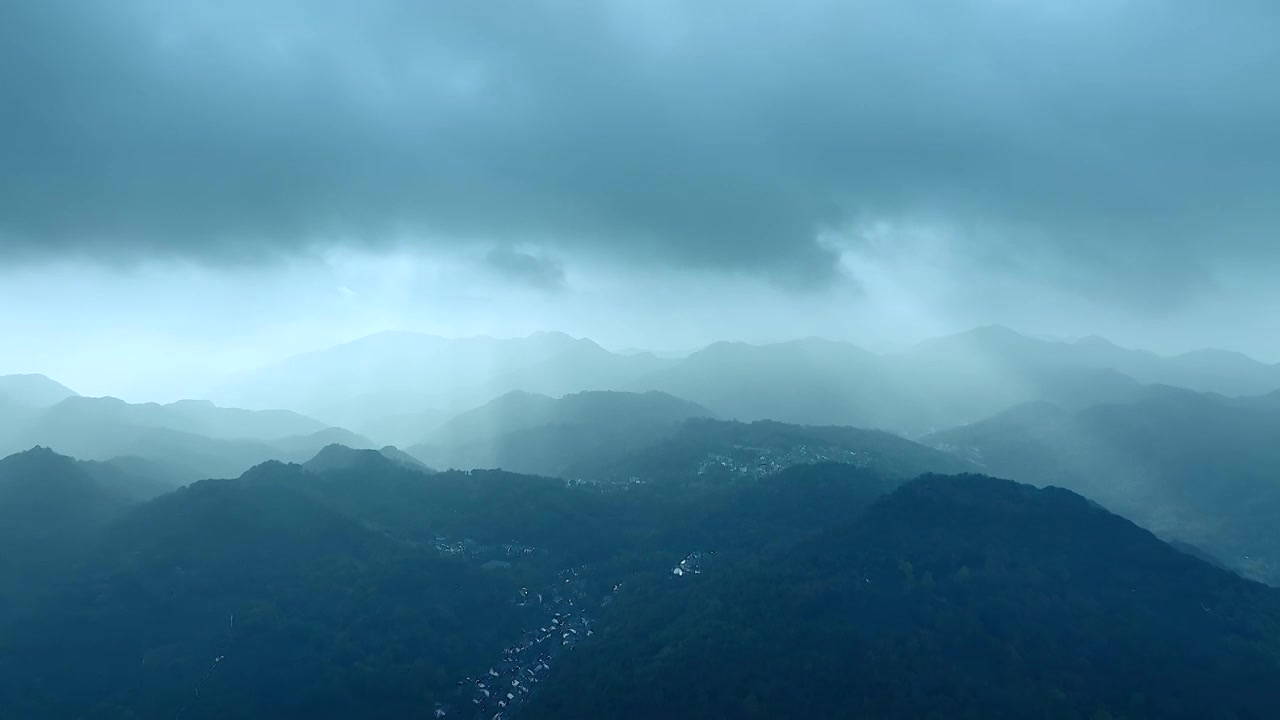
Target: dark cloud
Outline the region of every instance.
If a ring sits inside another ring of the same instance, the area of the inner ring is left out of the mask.
[[[495,9],[474,3],[372,0],[356,3],[13,0],[0,6],[0,242],[9,259],[80,253],[117,262],[166,255],[212,262],[257,262],[332,245],[512,243],[635,261],[765,275],[791,287],[819,286],[838,276],[836,249],[819,234],[884,219],[949,227],[972,265],[1039,274],[1077,290],[1164,301],[1204,282],[1208,262],[1273,255],[1280,212],[1280,18],[1273,2],[900,0],[682,3],[652,0],[581,3],[529,0]]]
[[[486,257],[486,264],[507,279],[544,290],[558,291],[566,288],[566,279],[563,265],[555,259],[516,250],[506,246],[500,246],[491,250]]]

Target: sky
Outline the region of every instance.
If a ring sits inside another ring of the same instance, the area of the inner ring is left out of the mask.
[[[1280,84],[1280,6],[1269,0],[704,0],[524,0],[520,2],[233,0],[8,0],[0,12],[0,372],[44,372],[83,392],[138,397],[190,394],[216,376],[385,329],[509,337],[546,329],[591,337],[606,346],[686,351],[720,338],[764,342],[818,334],[888,351],[927,337],[994,322],[1052,338],[1094,334],[1167,353],[1218,346],[1280,362]]]

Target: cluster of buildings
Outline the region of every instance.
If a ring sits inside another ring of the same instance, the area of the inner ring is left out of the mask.
[[[593,634],[592,621],[587,612],[592,606],[585,588],[586,578],[582,569],[576,568],[560,572],[554,585],[536,592],[523,588],[516,599],[517,604],[537,606],[542,612],[538,626],[529,628],[518,641],[504,649],[500,658],[485,672],[476,677],[468,677],[458,682],[459,699],[455,705],[437,707],[438,717],[468,717],[477,720],[502,720],[512,717],[539,684],[544,680],[558,655],[573,648],[577,643]]]
[[[453,539],[443,536],[436,536],[429,544],[443,555],[466,560],[501,560],[505,558],[517,558],[530,556],[537,552],[537,548],[517,543],[509,543],[498,545],[491,545],[479,543],[471,538]]]
[[[678,577],[701,574],[704,563],[704,559],[708,557],[708,553],[698,552],[692,552],[677,564],[671,571],[673,575]]]
[[[768,477],[795,465],[834,462],[867,468],[872,462],[871,456],[865,452],[827,446],[798,445],[790,448],[760,448],[741,446],[734,446],[730,452],[710,454],[698,464],[697,476],[726,472],[736,478],[756,480]]]

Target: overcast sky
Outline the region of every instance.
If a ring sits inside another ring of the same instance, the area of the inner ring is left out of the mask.
[[[478,2],[255,0],[5,0],[0,15],[0,372],[39,370],[89,393],[179,395],[215,374],[384,329],[507,336],[554,328],[616,346],[684,350],[721,338],[761,341],[820,334],[886,350],[932,335],[995,322],[1051,337],[1099,334],[1166,353],[1217,345],[1280,361],[1280,5],[1272,0],[637,0]]]

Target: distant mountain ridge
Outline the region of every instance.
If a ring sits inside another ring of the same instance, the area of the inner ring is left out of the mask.
[[[1069,410],[1044,402],[1015,407],[979,422],[932,434],[922,441],[976,462],[990,472],[1042,485],[1059,485],[1084,494],[1167,538],[1185,541],[1210,553],[1224,564],[1247,575],[1275,584],[1280,583],[1280,536],[1274,519],[1280,516],[1280,485],[1276,474],[1280,464],[1280,404],[1273,396],[1234,398],[1166,386],[1149,386],[1133,401]]]
[[[1249,582],[1169,547],[1148,533],[1063,489],[1041,489],[981,476],[923,476],[877,499],[868,509],[784,548],[722,567],[719,563],[693,578],[652,577],[630,580],[598,627],[597,639],[569,656],[549,685],[526,710],[531,720],[566,717],[620,718],[921,717],[1023,718],[1027,717],[1136,718],[1269,717],[1280,705],[1280,688],[1266,679],[1280,670],[1280,643],[1273,631],[1280,618],[1280,592]]]
[[[330,444],[321,449],[316,455],[302,464],[305,469],[314,472],[324,472],[341,469],[374,469],[382,467],[406,468],[429,474],[433,471],[420,461],[392,446],[387,446],[381,449],[356,449],[338,444]]]
[[[123,457],[139,458],[152,464],[151,472],[162,466],[177,484],[210,477],[232,477],[267,459],[305,460],[321,448],[337,440],[352,446],[373,447],[372,441],[290,411],[279,410],[257,411],[219,407],[208,401],[187,400],[169,404],[130,404],[116,398],[92,398],[72,396],[45,408],[0,408],[0,457],[40,445],[80,459],[105,461]]]
[[[63,417],[117,422],[146,427],[158,427],[220,439],[234,440],[245,439],[270,440],[314,433],[330,427],[321,422],[288,410],[247,410],[229,407],[220,407],[208,400],[183,400],[164,405],[153,403],[133,404],[111,397],[74,397],[61,401],[47,410],[45,416],[51,424],[59,422]]]
[[[47,407],[79,394],[42,374],[20,374],[18,375],[0,375],[0,404],[7,402],[17,405],[34,408]]]
[[[485,337],[452,340],[414,333],[380,333],[329,349],[300,355],[245,377],[214,394],[217,399],[249,407],[288,407],[368,435],[380,443],[418,442],[452,417],[516,390],[556,397],[583,391],[663,392],[704,406],[717,417],[747,421],[770,419],[798,424],[839,425],[884,429],[915,436],[974,421],[1023,402],[1045,400],[1071,408],[1132,399],[1144,384],[1167,384],[1229,395],[1257,395],[1280,390],[1280,366],[1261,363],[1238,353],[1205,350],[1169,357],[1123,348],[1096,337],[1070,342],[1034,339],[997,325],[921,342],[906,352],[880,355],[846,342],[811,338],[761,345],[720,341],[682,357],[613,353],[586,339],[553,332],[503,340]]]
[[[533,474],[561,475],[576,465],[587,464],[653,443],[673,430],[678,422],[693,417],[711,417],[710,409],[661,392],[633,393],[609,391],[585,391],[556,398],[517,390],[449,420],[423,442],[408,449],[410,453],[436,468],[496,468]]]
[[[907,351],[906,357],[915,359],[930,358],[959,360],[976,353],[981,359],[991,359],[1013,366],[1073,366],[1083,368],[1112,370],[1131,377],[1143,384],[1162,384],[1227,395],[1260,395],[1280,389],[1280,364],[1263,363],[1238,352],[1212,349],[1198,350],[1171,356],[1162,356],[1149,351],[1124,348],[1097,336],[1090,336],[1071,342],[1057,342],[1030,338],[997,324],[926,341]]]
[[[452,339],[419,333],[397,331],[374,334],[335,347],[294,356],[278,364],[246,375],[211,394],[216,400],[245,407],[289,407],[360,432],[390,416],[408,416],[434,409],[445,417],[490,400],[514,389],[556,395],[584,390],[617,389],[665,362],[652,356],[625,356],[608,352],[590,340],[555,332],[540,332],[523,338],[497,339],[486,336]],[[420,437],[433,428],[423,427],[417,430]]]
[[[37,597],[18,597],[26,593],[25,586],[55,582],[69,570],[80,552],[97,533],[138,504],[173,489],[177,485],[147,474],[136,465],[78,461],[43,447],[35,448],[0,459],[0,586],[16,582],[23,592],[0,592],[0,627],[17,611],[24,609]]]
[[[793,466],[820,463],[837,463],[874,471],[886,477],[904,479],[928,472],[966,472],[977,468],[971,462],[887,432],[839,426],[804,426],[770,421],[740,422],[691,417],[658,441],[627,453],[610,455],[597,462],[577,464],[565,473],[571,478],[608,483],[635,482],[682,485],[726,486],[743,482],[750,483],[778,474]]]

